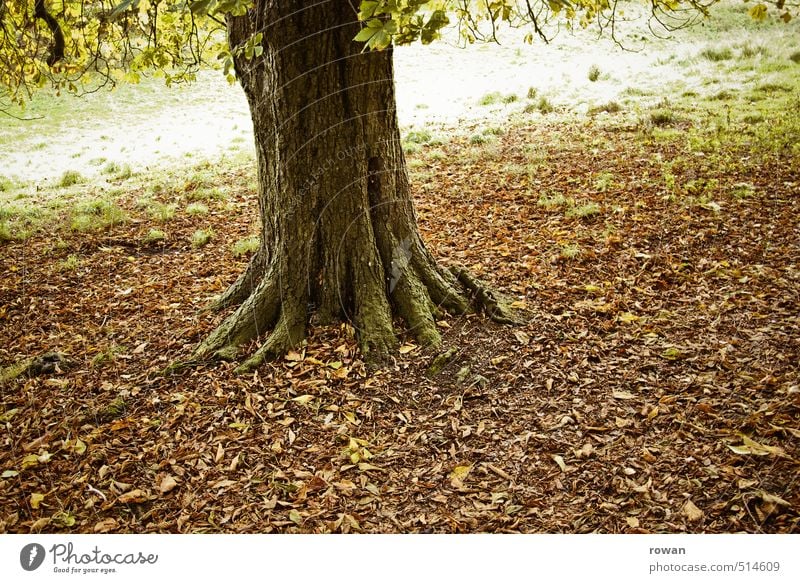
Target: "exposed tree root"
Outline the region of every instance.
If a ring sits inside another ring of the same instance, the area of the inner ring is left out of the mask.
[[[306,324],[305,311],[301,314],[283,312],[276,326],[256,352],[237,368],[235,372],[240,373],[247,373],[256,369],[266,361],[283,355],[302,341],[304,337]]]
[[[485,313],[496,322],[509,324],[517,323],[508,304],[492,290],[462,268],[440,269],[423,245],[404,250],[402,257],[392,259],[385,271],[382,260],[377,256],[372,261],[351,263],[349,267],[347,288],[352,308],[350,316],[356,328],[361,352],[369,363],[380,363],[399,345],[392,322],[393,314],[403,319],[407,328],[422,346],[438,347],[442,340],[436,322],[443,312],[458,315],[476,311]],[[303,340],[308,319],[305,295],[299,290],[290,294],[278,275],[277,268],[264,269],[260,259],[253,258],[247,270],[215,304],[216,310],[240,304],[198,347],[190,359],[170,366],[166,372],[174,373],[208,359],[236,360],[242,346],[260,337],[265,337],[262,346],[235,370],[240,373],[250,372],[268,360],[284,354]],[[384,281],[380,274],[385,272],[389,277]]]
[[[210,304],[204,311],[219,311],[234,306],[242,304],[253,292],[259,284],[266,270],[266,264],[262,250],[259,250],[251,259],[246,269],[228,289],[219,297]]]
[[[475,278],[466,270],[462,268],[453,268],[453,273],[461,284],[472,293],[472,300],[473,304],[478,310],[487,314],[493,321],[504,324],[518,324],[519,322],[514,316],[512,310],[505,300],[501,298],[490,288]]]
[[[205,358],[212,355],[217,358],[225,360],[231,360],[235,358],[239,347],[267,331],[276,321],[283,303],[279,289],[278,277],[266,276],[247,299],[212,332],[210,336],[195,350],[194,358]]]

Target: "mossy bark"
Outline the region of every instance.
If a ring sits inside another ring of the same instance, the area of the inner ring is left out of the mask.
[[[396,116],[392,51],[362,52],[363,46],[352,41],[359,29],[354,3],[341,0],[319,3],[284,0],[258,0],[250,14],[228,21],[231,46],[242,46],[256,32],[263,32],[263,54],[252,59],[235,58],[236,69],[250,107],[255,134],[262,230],[260,247],[243,276],[217,301],[216,308],[236,308],[196,350],[196,357],[234,358],[242,345],[257,337],[265,337],[262,347],[240,367],[245,371],[301,342],[312,310],[321,323],[345,319],[355,326],[362,351],[372,356],[385,354],[397,344],[392,321],[398,315],[423,344],[435,345],[441,342],[434,317],[439,309],[458,314],[484,307],[472,288],[476,281],[441,268],[427,250],[419,234]],[[492,316],[503,310],[494,306]]]

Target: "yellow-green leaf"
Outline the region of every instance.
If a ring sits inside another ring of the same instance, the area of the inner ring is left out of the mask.
[[[462,480],[469,474],[473,466],[471,465],[460,465],[455,467],[452,471],[450,475],[451,479],[455,479]]]
[[[85,443],[80,439],[76,439],[72,449],[73,449],[73,451],[79,455],[81,455],[86,452],[87,447]]]
[[[44,499],[46,495],[39,493],[32,493],[30,497],[30,505],[32,509],[38,509],[41,503]]]
[[[752,7],[748,12],[752,19],[759,21],[763,21],[767,15],[767,6],[763,2]]]
[[[302,395],[292,398],[292,401],[296,402],[302,405],[304,405],[308,403],[315,398],[314,397],[313,395],[305,394],[306,395]]]

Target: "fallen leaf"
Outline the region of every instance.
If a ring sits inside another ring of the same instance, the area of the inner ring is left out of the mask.
[[[163,478],[158,487],[159,491],[163,494],[165,494],[171,491],[176,488],[178,484],[174,477],[170,475],[168,475]]]
[[[298,403],[302,405],[304,405],[308,403],[315,398],[313,395],[306,394],[295,397],[291,399],[291,400]]]
[[[76,439],[72,449],[73,449],[73,451],[79,455],[81,455],[85,452],[87,448],[86,443],[79,439]]]
[[[612,397],[616,399],[625,400],[631,400],[637,397],[631,393],[627,391],[620,390],[616,390],[612,392]]]
[[[139,489],[135,489],[125,493],[118,497],[118,502],[126,504],[131,503],[141,503],[145,502],[149,500],[149,496],[143,491]]]
[[[519,343],[523,345],[528,345],[530,342],[530,338],[525,332],[519,331],[515,331],[514,336]]]
[[[413,344],[404,344],[397,350],[401,354],[407,354],[411,352],[417,348],[417,346]]]
[[[735,453],[742,455],[750,455],[763,456],[774,455],[780,457],[786,457],[785,451],[779,447],[763,445],[745,436],[742,436],[743,444],[734,446],[728,444],[728,448],[732,450]]]
[[[551,455],[551,457],[556,463],[558,465],[562,472],[566,472],[566,465],[564,461],[562,456],[558,455]]]
[[[457,478],[455,479],[463,480],[470,472],[472,468],[472,464],[468,465],[461,465],[455,466],[450,475],[451,478]]]
[[[100,521],[93,526],[93,531],[98,534],[110,532],[117,529],[119,525],[116,519],[112,518],[107,518]]]
[[[681,511],[682,514],[687,517],[689,521],[694,522],[701,520],[704,516],[703,511],[698,508],[691,500],[687,500],[683,507]]]
[[[32,509],[38,509],[41,503],[44,499],[46,495],[39,493],[32,493],[30,497],[30,505]]]
[[[632,528],[638,528],[640,525],[639,519],[635,517],[630,516],[625,518],[628,525]]]
[[[288,361],[293,362],[299,362],[303,360],[303,356],[297,352],[291,350],[286,353],[286,354],[284,358]]]
[[[0,478],[9,478],[17,476],[19,472],[15,470],[7,470],[0,474]]]

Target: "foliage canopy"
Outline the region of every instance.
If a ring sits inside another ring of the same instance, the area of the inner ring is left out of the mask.
[[[5,99],[22,104],[35,88],[48,85],[75,93],[96,89],[100,85],[122,81],[137,82],[142,74],[149,73],[165,77],[167,83],[192,79],[197,67],[204,62],[218,64],[233,81],[233,55],[241,53],[250,58],[258,58],[270,26],[280,26],[280,22],[260,26],[260,31],[240,46],[228,47],[225,31],[226,20],[238,17],[258,19],[258,0],[0,0],[0,87]],[[359,6],[352,0],[342,6],[357,13],[364,26],[355,39],[370,49],[383,49],[392,44],[429,43],[437,39],[445,27],[454,26],[464,42],[495,40],[498,26],[527,27],[526,41],[532,42],[537,36],[547,41],[560,28],[599,26],[616,38],[618,24],[626,19],[625,11],[631,4],[617,0],[362,0]],[[710,7],[720,0],[646,0],[644,4],[658,30],[674,30],[708,16]],[[757,21],[772,14],[788,22],[800,4],[795,0],[763,0],[754,4],[749,13]]]

